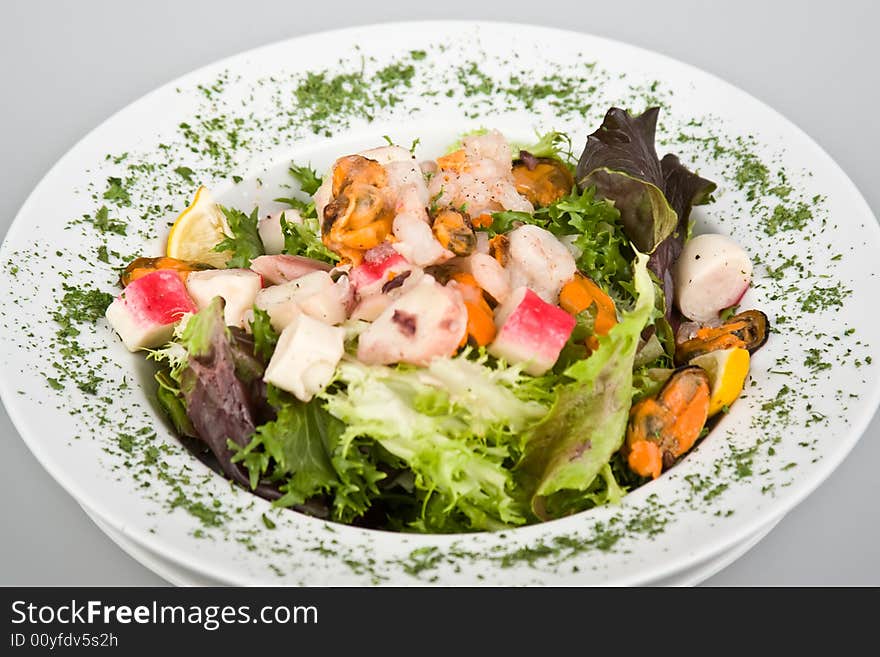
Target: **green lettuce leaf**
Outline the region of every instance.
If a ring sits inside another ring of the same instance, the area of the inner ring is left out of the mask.
[[[324,245],[320,237],[320,229],[317,217],[302,216],[303,220],[301,224],[290,222],[282,215],[280,222],[284,239],[284,254],[302,256],[334,264],[340,260],[339,256]]]
[[[279,489],[284,495],[274,503],[279,506],[302,505],[315,496],[327,495],[332,498],[332,516],[339,521],[349,522],[365,513],[370,507],[373,498],[381,493],[376,484],[386,476],[366,453],[356,448],[345,454],[341,453],[341,440],[345,427],[338,419],[328,413],[319,401],[305,403],[271,386],[269,390],[269,402],[276,411],[276,419],[258,426],[246,447],[237,450],[232,462],[244,464],[249,474],[251,487],[255,488],[263,476],[269,475],[273,481],[280,482]]]
[[[273,199],[274,201],[284,203],[288,205],[299,212],[301,217],[308,218],[316,217],[316,207],[314,201],[304,201],[295,197],[278,197]]]
[[[620,108],[611,108],[607,113],[601,126],[589,136],[576,170],[577,184],[582,190],[595,185],[599,197],[611,200],[620,213],[625,232],[639,251],[650,254],[674,229],[679,218],[664,194],[664,178],[654,144],[656,124],[659,108],[650,108],[636,118]]]
[[[317,175],[316,171],[307,166],[298,166],[293,162],[288,172],[300,183],[300,190],[310,197],[313,196],[322,183],[322,179]],[[272,200],[285,203],[298,211],[303,218],[312,218],[316,217],[316,209],[314,201],[310,198],[304,200],[295,196],[289,197],[279,197]]]
[[[163,369],[155,374],[155,379],[158,385],[156,392],[158,402],[172,423],[176,431],[181,435],[196,438],[196,433],[187,415],[185,402],[176,381],[172,378],[168,370]]]
[[[254,353],[265,361],[269,361],[275,349],[279,336],[272,326],[268,312],[253,306],[254,317],[250,324],[254,342]]]
[[[521,151],[525,151],[537,158],[547,157],[559,160],[571,166],[570,162],[573,160],[571,140],[567,134],[556,131],[551,131],[537,136],[538,140],[531,144],[511,143],[511,151],[514,160],[518,159]]]
[[[251,260],[265,253],[263,245],[258,230],[258,211],[256,207],[249,216],[237,209],[220,206],[227,220],[232,236],[228,236],[214,247],[214,251],[221,252],[229,251],[233,254],[226,264],[228,268],[246,268],[250,266]]]
[[[621,485],[616,478],[610,463],[605,463],[600,468],[598,474],[588,488],[582,491],[571,489],[562,490],[546,498],[542,498],[543,512],[547,518],[556,518],[573,514],[592,507],[620,503],[625,493],[625,489]]]
[[[562,491],[589,491],[596,478],[622,445],[632,396],[632,370],[641,332],[650,318],[654,305],[654,285],[646,268],[647,257],[639,253],[634,270],[634,281],[637,298],[635,306],[631,311],[624,313],[619,323],[605,336],[599,337],[599,347],[589,358],[576,362],[565,370],[564,376],[572,381],[560,387],[556,402],[546,417],[530,431],[527,441],[525,456],[518,468],[530,493],[532,511],[541,519],[548,519],[554,504],[548,498]]]
[[[288,475],[283,488],[285,495],[277,504],[284,506],[301,504],[314,495],[330,491],[337,478],[327,451],[334,437],[338,437],[342,429],[339,422],[324,411],[319,404],[304,403],[292,398],[279,401],[277,392],[273,399],[277,414],[276,420],[260,425],[242,455],[253,451],[261,445],[274,462],[277,475]],[[250,472],[251,484],[255,486],[254,473]]]
[[[229,331],[223,318],[223,311],[225,303],[222,297],[216,296],[205,308],[181,321],[179,331],[180,335],[177,341],[183,348],[189,357],[197,358],[208,355],[212,348],[214,342],[219,339],[215,336],[222,336],[222,339],[229,340]]]
[[[299,166],[292,162],[289,170],[290,174],[300,183],[301,190],[308,195],[314,195],[317,190],[320,186],[322,182],[322,178],[318,176],[317,172],[309,166]]]
[[[575,317],[576,323],[553,368],[553,372],[563,373],[570,365],[587,357],[588,351],[585,342],[590,336],[594,335],[594,326],[598,309],[596,304],[592,303],[589,307],[579,313]]]

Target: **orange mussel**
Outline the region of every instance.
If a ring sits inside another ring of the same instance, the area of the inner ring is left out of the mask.
[[[517,192],[526,197],[535,207],[546,207],[570,193],[574,185],[574,179],[572,174],[565,164],[555,158],[537,158],[521,151],[521,158],[513,163],[512,172]]]
[[[140,278],[160,269],[168,269],[176,271],[184,283],[190,272],[204,270],[213,268],[199,263],[194,263],[165,256],[151,258],[143,257],[136,258],[125,268],[120,277],[120,283],[123,287]]]
[[[447,208],[437,211],[432,218],[432,230],[435,237],[442,246],[458,256],[468,256],[476,250],[476,237],[469,216],[461,211]]]
[[[587,345],[594,352],[598,347],[598,341],[596,336],[605,336],[617,323],[617,317],[614,302],[597,284],[584,275],[577,273],[574,278],[565,284],[560,291],[559,304],[563,309],[575,316],[595,304],[596,308],[596,314],[594,326],[594,335],[588,338]]]
[[[685,364],[697,356],[716,350],[735,348],[744,348],[753,353],[766,343],[769,333],[769,322],[767,317],[763,312],[756,310],[748,310],[733,316],[722,325],[715,327],[705,327],[698,329],[694,337],[681,343],[676,346],[675,360],[677,364]]]
[[[324,209],[322,220],[322,240],[327,247],[356,264],[360,262],[364,252],[380,244],[391,234],[394,215],[388,203],[384,189],[387,184],[387,173],[377,161],[357,155],[343,157],[335,163],[332,175],[332,199]]]
[[[624,450],[629,467],[640,476],[658,478],[662,470],[672,466],[675,460],[690,450],[700,435],[708,417],[710,394],[709,377],[701,367],[687,366],[675,371],[656,395],[642,400],[631,409]]]

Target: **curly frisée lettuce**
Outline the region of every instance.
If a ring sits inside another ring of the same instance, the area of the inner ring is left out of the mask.
[[[590,187],[581,191],[575,189],[568,195],[546,207],[539,208],[533,213],[509,211],[493,213],[493,224],[487,229],[490,235],[505,233],[521,224],[538,225],[571,244],[577,253],[576,262],[579,270],[587,275],[618,301],[629,302],[632,298],[631,288],[632,276],[631,262],[634,256],[630,241],[625,235],[620,213],[613,203],[605,199],[597,198],[595,188]]]
[[[284,254],[298,255],[333,264],[337,263],[340,257],[331,251],[321,242],[320,229],[317,217],[304,215],[301,223],[290,222],[282,215],[280,223],[284,240]]]
[[[258,209],[256,208],[248,215],[236,209],[220,206],[233,235],[227,237],[214,247],[214,252],[229,252],[233,254],[226,263],[228,268],[248,268],[253,259],[265,253],[262,241],[258,232]]]
[[[521,432],[546,414],[547,407],[538,401],[520,399],[513,391],[519,379],[519,369],[502,366],[489,367],[483,359],[475,362],[460,356],[452,359],[438,359],[423,370],[402,367],[368,366],[355,361],[344,361],[338,368],[337,381],[345,386],[323,394],[327,411],[347,425],[341,437],[343,455],[359,436],[368,436],[401,461],[414,474],[414,483],[422,502],[421,512],[411,525],[423,531],[454,531],[464,529],[494,529],[526,523],[526,511],[517,497],[510,466],[517,461],[522,449]]]
[[[511,151],[515,159],[523,150],[536,158],[544,157],[557,159],[569,165],[573,159],[571,138],[566,134],[558,131],[552,131],[538,135],[538,140],[531,144],[527,144],[511,143]]]

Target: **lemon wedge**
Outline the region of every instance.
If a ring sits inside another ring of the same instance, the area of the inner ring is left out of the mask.
[[[750,365],[750,356],[748,350],[741,348],[731,348],[722,350],[715,350],[691,359],[689,364],[696,365],[705,370],[709,376],[711,392],[709,407],[709,416],[714,415],[734,402],[743,389]]]
[[[171,228],[166,245],[166,256],[180,260],[223,268],[232,255],[229,251],[217,252],[212,249],[231,232],[224,215],[207,188],[200,186],[192,202],[177,218]]]

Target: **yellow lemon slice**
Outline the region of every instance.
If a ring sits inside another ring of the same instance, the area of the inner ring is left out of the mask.
[[[743,390],[744,384],[749,371],[750,357],[748,350],[741,348],[731,348],[722,350],[716,350],[696,357],[690,360],[689,364],[696,365],[705,370],[709,376],[711,391],[709,410],[709,416],[713,415],[732,404]]]
[[[217,252],[213,250],[215,246],[231,233],[224,214],[207,189],[202,185],[197,191],[192,203],[180,214],[172,226],[167,241],[166,256],[194,263],[201,263],[220,268],[224,267],[232,255],[229,251]]]

